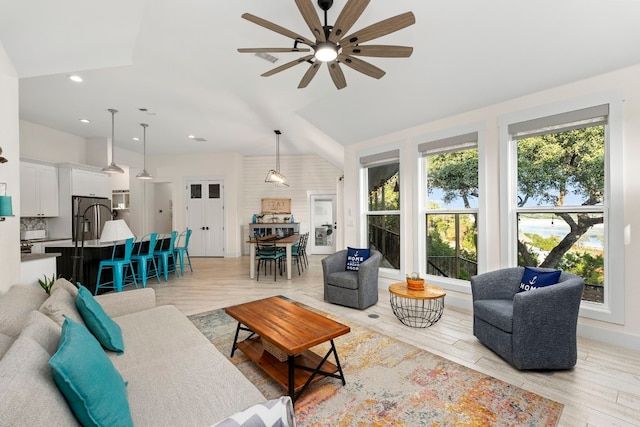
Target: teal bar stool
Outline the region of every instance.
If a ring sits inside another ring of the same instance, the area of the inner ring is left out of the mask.
[[[192,230],[187,228],[185,231],[181,232],[178,238],[175,249],[175,254],[176,262],[179,262],[180,268],[180,274],[184,276],[184,258],[186,254],[186,256],[191,272],[193,272],[189,253],[188,248],[189,243],[192,232]]]
[[[158,233],[149,233],[142,237],[138,243],[137,253],[131,256],[131,260],[137,265],[138,277],[142,284],[142,288],[146,288],[148,278],[156,277],[159,284],[160,282],[159,273],[155,257],[155,251],[158,237]],[[143,249],[148,241],[148,247],[145,253]]]
[[[124,287],[133,284],[138,288],[133,265],[131,259],[134,243],[134,238],[130,238],[125,241],[125,250],[123,258],[115,258],[117,244],[113,244],[112,259],[100,261],[95,290],[94,294],[97,295],[99,288],[110,288],[120,293]],[[103,269],[108,269],[109,267],[112,271],[113,280],[102,283],[101,280]]]
[[[160,268],[166,281],[168,281],[168,273],[174,270],[178,278],[178,271],[176,267],[175,248],[175,243],[178,234],[177,231],[172,231],[164,236],[159,249],[155,252],[155,256],[160,264]]]

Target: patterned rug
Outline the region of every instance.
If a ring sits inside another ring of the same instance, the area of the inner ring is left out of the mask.
[[[460,365],[359,325],[343,321],[331,315],[327,316],[351,327],[351,332],[334,340],[347,382],[344,387],[338,379],[325,378],[310,386],[295,404],[297,426],[430,426],[556,426],[563,408],[561,404]],[[237,322],[220,309],[188,317],[194,324],[222,353],[229,357]],[[286,392],[237,350],[231,361],[269,400],[282,395]],[[312,349],[323,356],[330,349],[326,344]]]

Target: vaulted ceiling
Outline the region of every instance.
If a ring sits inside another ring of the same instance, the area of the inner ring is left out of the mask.
[[[627,66],[640,63],[640,0],[372,0],[353,30],[411,10],[417,24],[376,40],[376,44],[392,44],[414,46],[410,59],[363,58],[387,72],[380,81],[343,67],[348,87],[337,91],[326,71],[322,70],[305,90],[296,87],[309,66],[302,64],[270,77],[260,77],[262,73],[305,54],[293,53],[274,54],[279,59],[274,65],[252,54],[237,53],[239,47],[291,47],[290,39],[240,18],[246,11],[312,39],[311,34],[293,0],[236,0],[232,1],[190,0],[112,0],[108,2],[88,2],[84,0],[0,0],[0,40],[20,76],[20,118],[91,139],[111,136],[111,118],[107,108],[116,108],[116,145],[141,152],[142,144],[131,139],[143,136],[139,123],[147,122],[147,153],[195,153],[231,151],[249,155],[273,154],[275,129],[281,129],[281,155],[315,153],[340,166],[344,146],[430,121]],[[336,0],[328,13],[329,24],[334,22],[347,0]],[[84,83],[73,83],[66,78],[71,73],[83,76]],[[207,141],[188,139],[189,134]],[[80,123],[81,118],[92,120],[89,124]]]

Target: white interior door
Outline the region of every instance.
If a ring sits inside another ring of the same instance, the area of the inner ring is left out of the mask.
[[[187,227],[193,230],[189,246],[190,255],[199,256],[220,257],[224,256],[224,211],[223,182],[215,180],[187,181],[187,207],[186,220]]]
[[[308,245],[308,251],[312,254],[331,254],[335,252],[336,244],[336,194],[316,194],[310,196],[310,231]]]

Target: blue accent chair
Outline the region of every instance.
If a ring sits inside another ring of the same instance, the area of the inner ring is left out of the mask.
[[[168,279],[168,273],[171,271],[175,271],[177,277],[179,277],[177,267],[176,269],[175,247],[175,243],[178,234],[177,231],[172,231],[164,236],[159,249],[154,253],[160,265],[160,270],[164,276],[166,282]]]
[[[131,256],[131,260],[137,265],[137,271],[138,277],[142,284],[142,288],[146,288],[148,278],[156,277],[156,278],[160,284],[159,272],[156,261],[155,255],[155,251],[158,237],[158,233],[153,232],[145,235],[138,241],[137,253]],[[148,242],[148,248],[146,248],[146,252],[142,249],[147,245],[144,244]]]
[[[97,295],[99,288],[106,288],[112,289],[118,292],[122,291],[124,287],[132,284],[138,287],[131,258],[134,244],[134,238],[130,238],[125,241],[125,250],[123,258],[115,258],[117,244],[113,244],[112,258],[108,260],[104,260],[100,261],[95,290],[94,294]],[[103,283],[101,281],[103,269],[112,269],[112,281],[108,281]]]
[[[473,332],[480,342],[516,368],[522,370],[553,370],[568,369],[574,366],[577,360],[577,348],[576,337],[578,316],[584,284],[583,278],[563,271],[557,284],[539,288],[531,291],[519,292],[524,267],[514,267],[492,271],[471,277],[471,286],[473,301]],[[541,271],[554,271],[546,268],[535,268]]]
[[[187,259],[191,272],[193,272],[189,253],[188,248],[189,243],[192,232],[192,230],[187,228],[185,231],[181,232],[178,238],[175,249],[175,257],[180,266],[180,274],[184,276],[184,262],[185,254]]]

